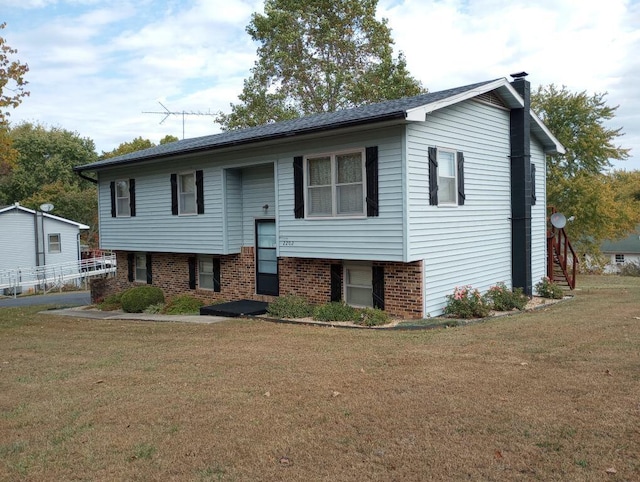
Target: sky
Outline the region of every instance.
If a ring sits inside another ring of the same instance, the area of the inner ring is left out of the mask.
[[[99,154],[140,136],[156,143],[166,135],[191,138],[220,132],[212,114],[231,110],[256,59],[256,47],[245,30],[254,11],[263,12],[263,0],[0,0],[0,21],[8,24],[0,33],[18,53],[13,57],[30,66],[27,77],[30,94],[10,116],[13,124],[25,121],[64,128],[94,141]],[[609,128],[621,127],[624,134],[615,144],[631,149],[631,159],[613,164],[616,169],[640,169],[640,97],[638,90],[640,70],[640,0],[409,0],[378,0],[378,17],[388,19],[397,52],[404,52],[410,73],[432,92],[527,71],[533,90],[540,85],[566,86],[572,92],[606,93],[606,104],[619,107]],[[165,118],[165,108],[174,113]]]

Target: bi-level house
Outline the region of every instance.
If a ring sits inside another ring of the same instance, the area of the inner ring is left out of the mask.
[[[511,83],[503,78],[432,93],[172,143],[78,167],[75,171],[98,182],[101,247],[117,251],[118,274],[109,289],[115,292],[143,282],[161,287],[167,296],[188,293],[209,300],[250,299],[268,301],[279,295],[297,294],[316,304],[341,299],[352,305],[380,307],[395,315],[412,318],[440,315],[454,286],[471,285],[484,291],[499,281],[531,293],[532,285],[546,274],[545,154],[563,152],[562,146],[529,108],[529,84],[521,74]]]

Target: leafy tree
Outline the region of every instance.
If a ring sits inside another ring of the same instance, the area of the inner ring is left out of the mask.
[[[50,203],[54,205],[54,209],[51,214],[73,220],[90,226],[89,232],[82,232],[83,240],[91,246],[98,246],[98,212],[97,189],[95,185],[88,183],[82,187],[75,185],[70,186],[62,181],[56,181],[40,187],[40,189],[29,197],[20,201],[22,205],[34,209],[38,208],[42,203]]]
[[[629,151],[614,144],[615,139],[622,135],[622,128],[613,129],[605,126],[606,122],[614,118],[618,106],[612,107],[607,105],[605,101],[606,93],[597,93],[590,95],[585,92],[573,93],[563,86],[560,90],[553,84],[546,86],[540,86],[532,95],[532,107],[538,114],[546,125],[566,148],[566,154],[549,158],[548,163],[549,174],[555,181],[555,177],[571,177],[580,172],[596,174],[611,166],[610,160],[623,160],[629,158]]]
[[[232,112],[228,114],[220,113],[216,119],[223,129],[243,128],[319,112],[328,112],[389,99],[415,95],[424,91],[420,83],[408,73],[403,55],[393,59],[393,42],[386,18],[381,21],[375,18],[377,0],[310,0],[306,2],[295,0],[265,0],[265,14],[254,13],[247,30],[252,39],[259,43],[258,58],[239,98],[240,104],[231,104]]]
[[[629,157],[629,150],[616,145],[615,141],[622,133],[622,128],[609,128],[605,124],[614,118],[617,107],[608,106],[605,100],[606,92],[590,95],[585,92],[573,93],[565,87],[559,88],[551,84],[537,89],[532,95],[532,106],[551,131],[565,147],[566,154],[547,157],[547,203],[561,212],[575,217],[575,221],[567,225],[567,230],[577,248],[582,252],[597,253],[599,244],[606,239],[616,239],[627,235],[640,220],[636,206],[624,199],[620,191],[625,184],[619,174],[608,174],[604,172],[611,164],[612,159],[623,160]]]
[[[75,188],[86,189],[90,183],[82,179],[72,171],[73,167],[97,160],[93,141],[87,138],[82,138],[76,133],[56,127],[49,128],[29,123],[23,123],[9,130],[13,146],[18,152],[17,163],[7,180],[0,188],[0,202],[11,203],[24,200],[34,195],[46,185],[60,182],[68,189]]]
[[[179,138],[175,136],[171,135],[166,135],[165,137],[160,140],[159,144],[162,145],[174,142],[179,141]]]
[[[18,153],[11,145],[11,140],[9,133],[8,118],[10,114],[9,109],[16,108],[29,93],[26,89],[27,81],[23,78],[29,69],[27,65],[15,60],[11,60],[11,56],[18,52],[10,47],[4,38],[0,35],[0,187],[6,183],[7,177],[14,168],[16,163]],[[6,23],[0,23],[0,31],[6,27]]]
[[[129,142],[125,142],[121,143],[118,147],[111,151],[102,153],[101,158],[104,159],[115,157],[126,154],[153,147],[156,145],[153,142],[147,139],[143,139],[142,137],[138,137]]]
[[[8,108],[15,108],[21,103],[23,98],[29,95],[29,91],[25,90],[27,83],[24,79],[25,74],[29,71],[28,64],[23,64],[17,60],[11,60],[10,56],[16,54],[17,50],[12,48],[6,44],[6,40],[0,35],[0,124],[4,124],[7,118],[10,114]],[[0,31],[6,27],[6,23],[0,23]]]

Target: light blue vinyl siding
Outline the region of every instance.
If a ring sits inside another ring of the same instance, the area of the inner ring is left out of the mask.
[[[275,197],[274,168],[273,164],[268,164],[248,167],[242,170],[242,198],[243,246],[253,246],[255,235],[255,222],[256,218],[274,217],[276,212]],[[262,209],[265,204],[269,206],[267,210]]]
[[[402,188],[402,143],[404,126],[340,135],[334,135],[300,144],[286,156],[280,157],[278,166],[279,186],[279,256],[357,260],[403,261],[403,236],[404,214]],[[332,218],[326,219],[296,219],[294,215],[293,157],[311,154],[327,153],[350,148],[361,148],[378,145],[379,217]]]
[[[407,132],[409,227],[409,261],[423,259],[425,299],[425,315],[441,315],[446,301],[446,295],[451,294],[456,286],[469,285],[484,291],[499,281],[511,286],[511,228],[509,111],[470,100],[429,114],[427,122],[411,124]],[[429,206],[429,177],[428,150],[429,146],[453,149],[464,153],[465,163],[464,171],[466,200],[464,206]]]
[[[534,286],[546,275],[547,264],[546,247],[546,217],[547,215],[545,202],[546,198],[546,176],[545,155],[541,145],[532,138],[531,147],[531,161],[536,167],[536,193],[537,201],[535,206],[532,206],[532,282]]]
[[[149,165],[142,168],[126,168],[101,173],[99,180],[99,201],[101,225],[101,248],[145,252],[207,253],[223,253],[223,223],[222,170],[220,166],[206,166],[203,160],[162,165]],[[170,174],[191,171],[203,168],[205,214],[177,216],[171,215],[171,193]],[[109,183],[116,179],[136,179],[136,216],[123,218],[111,217]]]
[[[225,172],[225,189],[226,215],[224,218],[225,223],[224,228],[227,234],[227,248],[224,252],[231,253],[239,253],[243,244],[242,201],[242,171],[239,169],[227,169]]]

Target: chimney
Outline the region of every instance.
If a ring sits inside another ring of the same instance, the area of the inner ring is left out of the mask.
[[[513,288],[521,288],[526,295],[533,295],[532,268],[531,217],[532,190],[530,148],[530,83],[526,80],[527,72],[521,72],[510,75],[514,79],[511,84],[523,100],[523,107],[512,109],[510,115],[510,137],[512,229],[512,278]]]

